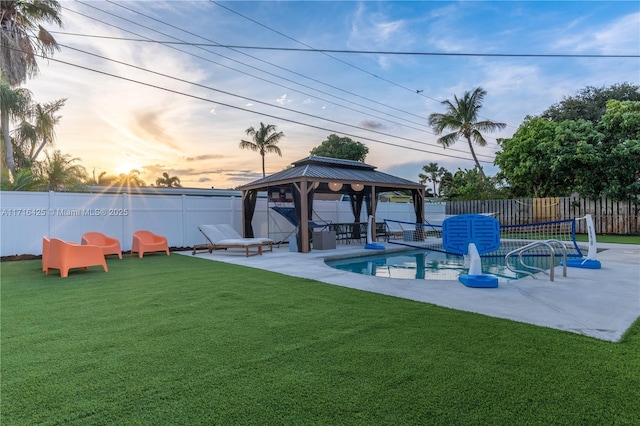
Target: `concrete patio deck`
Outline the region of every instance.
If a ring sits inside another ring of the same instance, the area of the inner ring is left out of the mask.
[[[603,267],[597,270],[569,268],[566,278],[562,277],[562,267],[556,267],[554,283],[545,274],[536,279],[529,277],[507,283],[502,283],[496,288],[469,288],[457,281],[436,281],[397,279],[367,276],[338,270],[325,265],[325,258],[357,256],[379,254],[381,251],[365,250],[362,244],[339,245],[335,250],[314,250],[306,254],[289,251],[286,245],[260,256],[244,257],[244,251],[230,250],[195,255],[202,258],[267,270],[293,276],[313,279],[326,283],[408,299],[475,313],[572,332],[611,342],[618,342],[625,332],[640,315],[640,245],[604,244],[598,243],[598,257]],[[399,246],[384,244],[390,250]],[[191,255],[190,251],[181,254]]]

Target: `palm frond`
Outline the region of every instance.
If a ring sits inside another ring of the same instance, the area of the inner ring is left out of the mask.
[[[446,135],[442,137],[437,140],[437,143],[441,144],[445,148],[446,148],[452,145],[458,140],[460,136],[458,132],[454,132]]]
[[[239,147],[242,149],[248,149],[253,151],[257,151],[259,150],[259,146],[253,142],[244,140],[241,140]]]

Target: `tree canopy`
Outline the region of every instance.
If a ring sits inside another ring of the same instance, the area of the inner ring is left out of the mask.
[[[355,141],[347,137],[341,137],[335,134],[331,134],[319,146],[313,148],[310,152],[311,155],[322,156],[332,158],[343,159],[364,162],[369,150],[367,146],[357,141]]]
[[[640,86],[627,83],[621,83],[606,87],[598,87],[588,86],[582,89],[574,96],[566,97],[561,101],[551,106],[540,115],[540,117],[556,122],[561,122],[565,120],[577,120],[582,119],[593,123],[597,123],[605,113],[607,109],[607,102],[610,100],[629,101],[640,101]]]
[[[540,197],[566,196],[576,192],[585,197],[596,198],[604,196],[617,200],[637,195],[640,191],[640,102],[610,100],[606,105],[606,112],[596,124],[582,119],[557,122],[541,117],[527,117],[512,138],[497,140],[502,149],[496,155],[495,164],[501,168],[498,177],[506,180],[515,195]]]

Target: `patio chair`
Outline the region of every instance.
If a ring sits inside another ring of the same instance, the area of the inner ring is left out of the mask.
[[[43,272],[47,272],[47,268],[49,252],[50,248],[50,241],[47,237],[43,237],[42,244],[42,270]]]
[[[193,252],[194,256],[199,249],[206,249],[210,254],[214,250],[218,250],[232,248],[244,248],[245,250],[246,257],[257,255],[262,255],[262,249],[263,243],[260,239],[246,238],[228,238],[214,225],[201,225],[197,227],[209,242],[206,244],[198,244],[194,245]],[[252,254],[251,248],[258,250]]]
[[[226,238],[235,239],[240,239],[244,238],[230,225],[228,224],[219,224],[215,226],[223,233]],[[269,251],[273,251],[273,244],[275,243],[273,239],[261,237],[255,237],[254,240],[258,240],[262,243],[263,249],[268,246]]]
[[[105,235],[99,232],[88,232],[82,235],[82,245],[92,245],[99,246],[102,250],[105,257],[114,254],[118,255],[119,259],[122,259],[122,253],[120,244],[119,240]]]
[[[56,269],[60,270],[60,275],[64,278],[68,277],[69,269],[76,268],[82,268],[86,270],[91,266],[102,266],[105,272],[109,272],[106,263],[105,258],[100,247],[91,245],[82,245],[66,242],[59,239],[53,238],[46,242],[44,237],[43,242],[43,248],[48,246],[46,257],[43,251],[43,268],[48,276],[50,269]]]
[[[132,255],[137,252],[139,258],[142,258],[145,252],[149,252],[154,253],[160,251],[165,251],[168,256],[170,253],[166,237],[158,235],[146,230],[138,230],[133,235],[131,254]]]

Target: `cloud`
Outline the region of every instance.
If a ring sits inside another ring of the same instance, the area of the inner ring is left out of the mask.
[[[172,137],[164,131],[164,126],[159,124],[159,122],[163,122],[162,115],[162,111],[155,111],[146,109],[143,111],[138,111],[134,112],[134,117],[138,128],[144,132],[148,140],[149,135],[153,139],[169,146],[175,149],[177,148]],[[145,136],[140,135],[143,140]]]
[[[276,99],[276,102],[282,105],[284,105],[285,103],[289,103],[293,102],[289,99],[287,99],[287,95],[285,94],[280,97],[281,98]]]
[[[580,30],[572,28],[571,33],[558,38],[553,47],[558,50],[564,50],[568,49],[569,52],[585,53],[614,54],[638,54],[640,43],[640,32],[638,29],[638,22],[640,22],[640,13],[634,13],[620,18],[612,22],[597,29],[587,28]]]
[[[381,12],[370,12],[365,4],[360,4],[353,16],[352,24],[348,42],[349,45],[366,47],[370,49],[374,47],[388,46],[402,40],[406,43],[408,38],[413,38],[405,32],[406,22],[404,19],[391,19]]]
[[[226,157],[224,155],[216,154],[206,154],[204,155],[200,155],[193,157],[184,157],[185,161],[191,162],[192,161],[200,161],[216,159],[221,159]]]
[[[383,130],[387,129],[387,126],[380,122],[371,120],[364,120],[360,122],[360,126],[363,127],[373,130]]]

